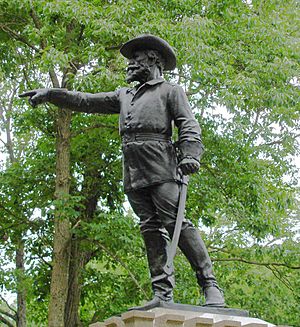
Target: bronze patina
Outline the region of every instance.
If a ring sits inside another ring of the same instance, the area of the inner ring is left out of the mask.
[[[63,89],[38,89],[22,93],[20,97],[29,97],[29,101],[32,106],[47,102],[76,111],[89,113],[120,114],[119,127],[122,140],[124,189],[132,208],[140,220],[140,229],[145,242],[154,296],[146,305],[134,309],[141,309],[153,306],[161,302],[173,303],[174,269],[169,259],[170,239],[173,235],[176,221],[182,176],[197,172],[200,166],[200,158],[203,151],[200,127],[191,110],[185,93],[181,86],[164,80],[162,76],[164,70],[173,70],[176,66],[176,57],[172,48],[164,39],[151,35],[141,35],[129,41],[122,46],[120,52],[128,59],[127,78],[128,83],[139,82],[135,87],[126,87],[110,92],[102,92],[94,94],[70,91]],[[212,270],[212,264],[205,246],[197,230],[190,221],[183,218],[178,245],[187,258],[196,274],[197,280],[205,295],[205,305],[221,307],[225,305],[223,296]],[[173,121],[178,129],[177,152],[171,139]]]

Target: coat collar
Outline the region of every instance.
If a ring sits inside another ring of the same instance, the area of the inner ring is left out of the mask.
[[[146,82],[145,84],[150,85],[154,85],[159,84],[165,81],[164,80],[161,76],[160,78],[154,79],[151,80]]]
[[[149,80],[151,81],[148,81],[141,85],[136,85],[135,87],[127,89],[126,93],[130,93],[129,92],[134,94],[135,93],[146,85],[152,86],[155,85],[163,83],[165,81],[161,76],[160,78]]]

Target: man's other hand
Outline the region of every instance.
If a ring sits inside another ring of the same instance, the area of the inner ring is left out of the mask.
[[[33,107],[35,107],[40,104],[47,102],[49,97],[49,89],[45,88],[43,89],[36,89],[29,91],[23,93],[18,96],[22,98],[25,97],[29,97],[29,104]]]
[[[200,167],[200,165],[198,161],[196,159],[192,158],[188,158],[186,157],[181,160],[178,165],[178,168],[182,171],[183,175],[187,175],[192,174],[198,171]]]

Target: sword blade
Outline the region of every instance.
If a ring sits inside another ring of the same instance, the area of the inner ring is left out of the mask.
[[[179,240],[182,226],[182,224],[184,217],[185,207],[189,177],[185,175],[184,175],[182,179],[181,189],[180,193],[176,222],[173,235],[171,244],[169,250],[168,257],[166,265],[166,270],[165,270],[167,274],[171,274],[172,266]]]

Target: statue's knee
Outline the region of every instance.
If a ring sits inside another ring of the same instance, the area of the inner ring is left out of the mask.
[[[145,223],[147,224],[140,224],[140,231],[142,235],[144,235],[148,233],[159,233],[159,231],[162,227],[161,225],[150,223],[152,224],[148,223]]]

